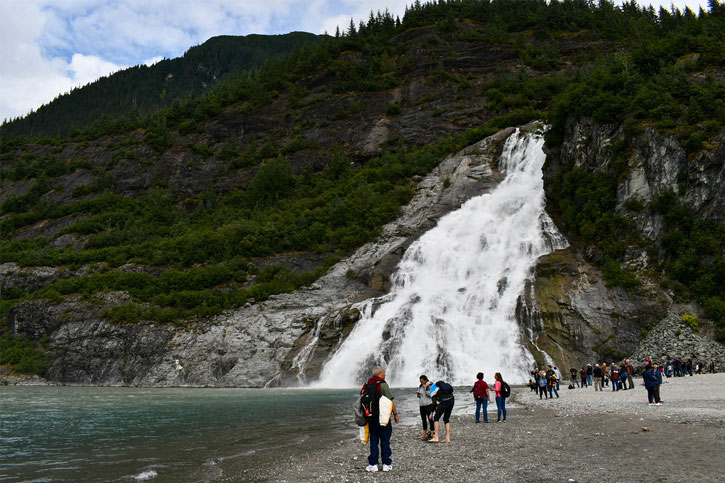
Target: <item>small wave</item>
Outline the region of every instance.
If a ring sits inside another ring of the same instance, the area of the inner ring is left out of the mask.
[[[156,471],[152,470],[147,470],[135,476],[134,477],[135,480],[140,481],[149,480],[154,478],[159,475]]]

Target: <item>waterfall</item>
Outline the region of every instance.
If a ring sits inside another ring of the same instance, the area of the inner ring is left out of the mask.
[[[525,283],[533,277],[536,259],[567,244],[545,212],[542,167],[545,159],[542,134],[522,134],[518,130],[506,140],[498,168],[506,177],[489,193],[470,199],[457,210],[442,217],[436,227],[428,231],[408,248],[391,280],[391,292],[385,298],[362,302],[359,306],[362,316],[349,335],[323,368],[318,385],[325,387],[354,387],[368,377],[372,366],[386,366],[388,382],[400,386],[417,386],[419,375],[424,374],[434,380],[443,379],[455,384],[470,383],[478,371],[483,371],[489,379],[498,371],[509,382],[524,382],[533,363],[532,355],[521,345],[522,334],[515,316],[517,300],[524,290]]]

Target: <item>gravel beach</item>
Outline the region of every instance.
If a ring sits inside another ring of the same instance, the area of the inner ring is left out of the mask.
[[[224,473],[217,481],[260,481],[283,482],[312,481],[389,482],[450,481],[471,481],[485,479],[489,481],[588,482],[725,482],[725,374],[705,374],[691,377],[671,378],[661,387],[662,406],[648,406],[646,391],[637,378],[634,390],[613,392],[609,386],[602,393],[590,388],[569,390],[562,384],[559,399],[542,400],[527,388],[513,388],[512,401],[518,407],[509,410],[507,423],[496,423],[496,407],[489,404],[489,424],[475,424],[473,414],[452,417],[452,442],[434,444],[421,441],[419,425],[399,425],[394,428],[391,444],[393,455],[393,472],[366,473],[368,447],[351,438],[328,448],[302,451],[294,456],[280,459],[260,457],[256,467],[238,467],[233,460],[218,462]],[[403,418],[419,420],[417,414],[403,414]],[[470,398],[470,394],[458,394],[458,398]]]

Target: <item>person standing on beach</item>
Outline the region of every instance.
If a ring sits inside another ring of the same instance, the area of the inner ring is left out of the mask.
[[[661,405],[660,391],[660,387],[663,383],[662,373],[660,371],[657,363],[653,363],[653,370],[656,384],[655,389],[655,399],[656,405]]]
[[[595,391],[602,391],[602,370],[598,363],[596,364],[593,370],[594,385]]]
[[[585,367],[582,367],[582,368],[580,372],[581,382],[581,386],[582,388],[587,387],[587,372]]]
[[[627,386],[628,372],[626,366],[623,365],[619,367],[619,376],[620,388],[623,390],[627,390]]]
[[[538,374],[537,375],[537,379],[536,383],[539,390],[540,401],[542,398],[542,396],[546,396],[547,401],[549,397],[547,393],[546,386],[546,377],[544,372],[543,370]],[[500,419],[500,414],[499,417]]]
[[[602,379],[602,388],[607,386],[608,384],[608,380],[607,376],[608,376],[607,370],[607,366],[606,362],[603,362],[601,368],[602,376],[601,381]]]
[[[547,365],[548,369],[546,373],[547,387],[549,398],[553,398],[552,390],[555,393],[557,398],[559,398],[558,389],[557,391],[558,383],[557,376],[555,371],[553,370],[551,365]]]
[[[473,394],[476,405],[475,416],[476,423],[480,423],[480,411],[483,407],[483,415],[484,423],[488,423],[487,412],[487,407],[489,399],[489,386],[483,379],[484,375],[482,371],[477,374],[477,380],[474,384],[471,390]]]
[[[385,426],[380,426],[377,414],[372,417],[368,418],[370,453],[368,457],[368,465],[365,471],[372,472],[378,472],[378,457],[381,456],[383,465],[382,470],[385,472],[392,470],[392,464],[390,442],[392,431],[392,424],[389,423]],[[396,425],[399,421],[397,410],[392,392],[389,386],[385,381],[386,371],[381,367],[375,367],[372,372],[372,376],[362,388],[359,394],[363,394],[369,385],[373,385],[377,394],[378,402],[381,396],[385,396],[392,401],[392,412]]]
[[[653,370],[650,365],[643,373],[643,377],[645,388],[647,389],[649,405],[654,405],[656,398],[656,388],[657,386],[656,377]]]
[[[453,387],[449,384],[443,381],[438,381],[434,386],[436,388],[431,391],[431,395],[437,403],[434,418],[434,432],[432,437],[428,442],[435,443],[440,443],[440,418],[443,417],[446,433],[446,439],[441,442],[450,443],[451,430],[450,423],[450,418],[454,404]]]
[[[634,371],[632,366],[631,365],[629,359],[625,360],[625,367],[627,372],[628,388],[630,389],[634,389],[634,385],[633,381]],[[647,366],[650,366],[649,362],[649,358],[647,358]]]
[[[557,366],[554,366],[553,368],[557,379],[556,380],[556,389],[559,390],[560,388],[560,383],[562,376]]]
[[[419,402],[419,406],[423,429],[423,433],[420,439],[427,439],[431,438],[431,433],[433,430],[433,420],[432,415],[434,407],[431,395],[429,391],[431,384],[427,377],[425,375],[421,375],[419,379],[420,380],[420,384],[416,393]]]
[[[502,391],[504,382],[500,373],[496,371],[495,376],[495,384],[494,389],[496,402],[497,406],[498,422],[506,422],[506,416],[505,399],[500,392]],[[501,418],[503,414],[503,421]]]
[[[619,383],[619,371],[617,365],[618,364],[613,364],[612,367],[610,377],[612,388],[612,392],[619,391],[620,388]]]
[[[592,386],[593,384],[593,369],[591,364],[587,364],[586,370],[587,376],[587,382],[588,386]]]

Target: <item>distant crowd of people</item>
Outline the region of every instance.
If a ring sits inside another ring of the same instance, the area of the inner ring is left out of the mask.
[[[580,368],[571,368],[569,372],[570,376],[569,389],[593,387],[595,391],[601,391],[610,386],[612,391],[629,390],[634,389],[634,382],[635,370],[628,359],[620,365],[613,363],[609,368],[606,363],[592,365],[588,364]],[[643,383],[648,390],[648,397],[650,404],[659,405],[661,401],[659,394],[659,386],[663,384],[665,378],[689,376],[706,372],[714,373],[716,369],[713,360],[706,366],[699,360],[688,359],[684,360],[676,358],[667,361],[661,365],[654,363],[647,356],[642,373]],[[532,377],[529,381],[530,390],[537,393],[541,399],[546,398],[559,397],[558,390],[562,375],[556,366],[548,365],[546,370],[534,368],[531,373]],[[652,387],[653,393],[649,392]]]

